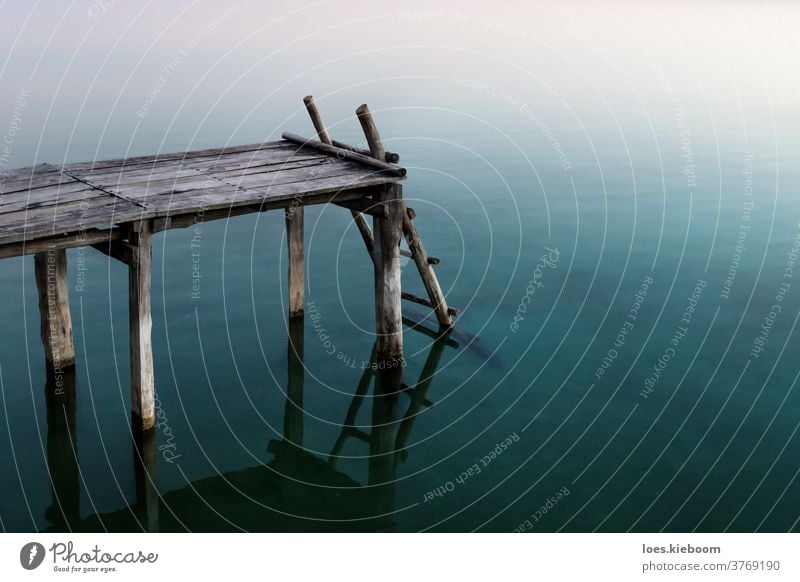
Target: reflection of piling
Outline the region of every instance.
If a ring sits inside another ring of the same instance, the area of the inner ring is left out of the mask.
[[[303,403],[304,381],[304,319],[301,312],[301,317],[291,317],[288,322],[289,328],[288,355],[288,371],[287,394],[284,417],[284,440],[299,447],[303,446],[303,434],[304,420]]]
[[[368,440],[364,433],[356,427],[357,416],[362,403],[370,387],[374,373],[373,365],[376,359],[376,346],[374,343],[368,366],[364,369],[355,393],[347,412],[345,420],[339,435],[330,453],[328,462],[331,466],[335,467],[342,449],[347,439],[351,436]]]
[[[57,372],[49,371],[45,388],[47,423],[47,460],[51,486],[52,505],[46,510],[45,516],[55,529],[69,531],[73,529],[80,519],[80,473],[75,426],[76,416],[76,393],[74,368]]]
[[[160,499],[157,488],[157,432],[155,428],[146,431],[134,430],[133,435],[134,470],[136,493],[136,502],[146,521],[142,524],[150,532],[159,532],[159,507]]]
[[[396,445],[399,394],[402,378],[402,370],[398,368],[380,371],[373,400],[372,415],[372,428],[370,438],[370,450],[368,482],[374,489],[376,503],[372,511],[375,516],[373,529],[377,531],[390,531],[395,529],[394,519],[396,484],[396,475],[394,457]]]

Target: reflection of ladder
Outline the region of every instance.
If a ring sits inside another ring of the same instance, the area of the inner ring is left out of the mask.
[[[453,328],[453,317],[460,314],[459,310],[448,306],[432,265],[438,264],[439,259],[428,256],[413,222],[415,214],[412,208],[406,208],[403,217],[403,232],[409,247],[408,251],[401,249],[399,254],[413,259],[424,285],[428,299],[402,291],[400,296],[406,300],[433,308],[440,327],[444,330]],[[356,112],[369,145],[369,151],[362,151],[357,148],[333,141],[327,131],[312,96],[306,96],[304,102],[320,141],[326,144],[331,144],[371,156],[382,161],[390,161],[395,164],[399,159],[398,155],[384,150],[377,128],[366,105],[362,105]],[[375,243],[373,233],[361,211],[351,208],[351,213],[369,254],[374,262]],[[366,208],[366,212],[379,217],[378,209]]]
[[[394,437],[393,447],[395,463],[405,461],[407,456],[406,447],[415,419],[423,409],[434,405],[426,396],[431,383],[436,373],[445,345],[458,347],[458,343],[446,335],[441,335],[433,343],[417,383],[412,387],[403,384],[402,393],[408,396],[410,400],[406,411]],[[335,467],[348,438],[352,437],[370,444],[373,436],[357,427],[356,422],[359,410],[376,374],[371,364],[364,371],[347,412],[339,435],[328,457],[328,463]],[[374,347],[369,364],[376,362],[376,351]],[[375,393],[374,398],[386,397]]]

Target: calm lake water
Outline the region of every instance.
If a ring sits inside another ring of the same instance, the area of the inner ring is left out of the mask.
[[[0,132],[7,143],[2,168],[278,140],[282,131],[313,134],[300,99],[313,92],[335,139],[363,142],[353,110],[368,101],[389,150],[399,152],[408,174],[404,192],[451,304],[463,309],[454,334],[437,342],[417,330],[405,332],[404,393],[383,397],[370,370],[374,326],[372,269],[348,212],[335,206],[306,209],[307,313],[299,329],[286,322],[286,251],[283,213],[269,212],[158,234],[154,245],[153,332],[159,428],[145,442],[133,443],[130,431],[126,269],[91,249],[70,249],[70,295],[78,362],[66,402],[48,401],[31,256],[0,261],[0,386],[0,524],[4,530],[515,531],[783,531],[800,529],[800,402],[798,349],[800,224],[797,7],[776,3],[765,6],[580,4],[567,11],[556,5],[522,2],[491,10],[480,3],[359,10],[359,3],[278,3],[272,7],[202,2],[143,7],[111,2],[1,6]],[[404,289],[424,293],[412,263],[403,268]],[[410,304],[407,316],[432,318],[423,308]],[[289,348],[290,336],[302,347],[302,359]]]

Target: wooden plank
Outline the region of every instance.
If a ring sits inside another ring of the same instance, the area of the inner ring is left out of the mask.
[[[401,275],[399,245],[402,234],[402,217],[404,213],[402,201],[402,187],[398,183],[387,186],[375,199],[386,204],[389,215],[388,219],[374,218],[375,256],[374,266],[375,272],[375,288],[377,350],[379,361],[403,362],[403,352],[401,294]]]
[[[151,223],[148,219],[134,224],[130,234],[129,242],[133,252],[129,266],[129,306],[130,336],[131,398],[132,419],[134,427],[144,431],[153,427],[155,422],[153,356],[152,349],[151,288],[151,266],[152,256]]]
[[[170,161],[152,165],[138,166],[120,166],[95,170],[70,171],[70,174],[95,184],[116,184],[120,182],[135,183],[134,177],[139,177],[139,182],[145,183],[156,180],[168,179],[178,172],[184,170],[194,169],[201,173],[216,174],[220,172],[242,170],[259,167],[279,169],[282,164],[287,163],[327,159],[324,154],[311,150],[298,153],[297,150],[288,148],[284,150],[270,150],[271,154],[252,152],[222,157]]]
[[[115,239],[123,238],[124,234],[121,228],[105,230],[93,229],[87,231],[66,235],[62,235],[0,245],[0,259],[33,254],[52,249],[62,249],[78,247]]]
[[[236,146],[179,152],[172,152],[141,156],[67,164],[62,167],[67,171],[89,171],[122,166],[129,167],[179,160],[195,160],[203,158],[213,159],[227,155],[256,151],[263,151],[273,149],[280,149],[288,147],[285,141],[276,141]]]
[[[50,206],[76,200],[85,200],[98,197],[109,197],[109,194],[80,182],[70,184],[0,196],[0,215],[11,212],[15,212]]]
[[[319,150],[341,159],[345,159],[358,162],[398,176],[405,176],[406,172],[405,168],[392,165],[378,159],[375,159],[353,151],[340,148],[314,140],[309,140],[300,136],[285,131],[282,135],[284,139],[307,147]]]
[[[75,354],[72,331],[72,325],[69,304],[67,258],[65,249],[52,249],[36,254],[34,258],[35,276],[39,300],[40,328],[47,366],[56,373],[75,365]]]
[[[288,258],[288,290],[289,318],[303,316],[304,306],[304,209],[301,205],[296,207],[290,207],[285,210],[285,218],[287,238]]]
[[[300,199],[304,205],[306,198],[322,194],[339,193],[387,183],[386,177],[374,178],[349,174],[342,176],[328,177],[303,183],[284,184],[262,189],[235,190],[235,197],[231,191],[223,188],[206,192],[200,190],[167,196],[149,198],[143,202],[151,215],[160,216],[204,208],[205,210],[224,209],[263,203],[276,203],[270,208],[279,208],[287,206],[294,199]],[[335,195],[324,198],[327,203],[337,200]],[[350,198],[359,196],[347,196]],[[321,202],[310,202],[314,204]]]
[[[141,217],[144,209],[111,197],[106,198],[93,198],[88,208],[82,206],[86,201],[72,202],[52,207],[37,209],[32,212],[21,211],[0,215],[0,244],[16,242],[26,239],[33,239],[64,234],[70,234],[95,228],[109,227]]]

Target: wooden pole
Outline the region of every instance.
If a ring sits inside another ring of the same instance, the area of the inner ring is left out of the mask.
[[[457,314],[457,310],[448,307],[444,294],[439,284],[436,274],[431,266],[426,252],[419,235],[412,221],[413,210],[409,209],[402,215],[402,225],[412,256],[429,297],[440,327],[444,329],[449,329],[453,327],[452,313]]]
[[[302,316],[304,311],[304,210],[302,206],[285,209],[285,218],[287,235],[288,257],[288,280],[289,286],[288,297],[290,318]]]
[[[134,427],[146,431],[155,425],[154,389],[154,378],[152,344],[151,294],[152,230],[151,220],[144,220],[133,225],[129,237],[129,242],[132,252],[131,262],[129,266],[129,305],[132,418]]]
[[[405,176],[407,172],[405,168],[399,167],[354,151],[337,147],[333,145],[326,144],[316,140],[312,140],[289,132],[284,132],[281,137],[287,141],[306,147],[314,149],[335,156],[339,159],[343,159],[350,160],[374,167],[378,169],[400,177]]]
[[[34,267],[38,293],[41,324],[40,328],[47,366],[52,371],[59,372],[75,365],[75,356],[68,293],[67,257],[65,249],[52,249],[35,254]]]
[[[384,161],[387,157],[376,125],[366,104],[363,104],[355,111],[364,132],[372,156],[378,160]]]
[[[403,215],[402,188],[399,184],[390,184],[378,196],[380,201],[385,203],[389,217],[385,219],[374,217],[375,277],[377,350],[379,360],[399,362],[403,360],[402,320],[401,299],[401,272],[399,246],[402,233],[402,219]]]
[[[325,144],[332,144],[332,141],[322,120],[321,115],[315,103],[313,96],[309,95],[304,98],[303,100],[311,119],[320,141]]]

